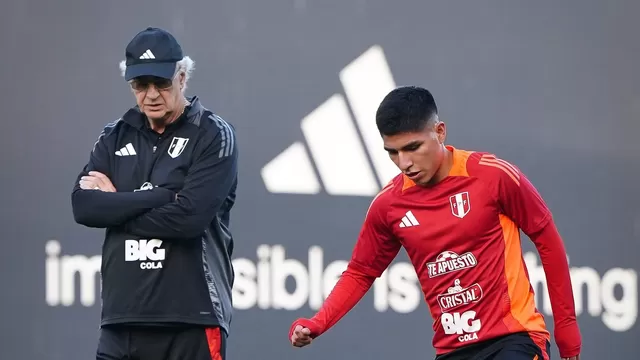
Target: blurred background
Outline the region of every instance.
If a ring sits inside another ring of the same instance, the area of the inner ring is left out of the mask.
[[[103,232],[74,224],[69,194],[103,125],[120,117],[135,101],[117,66],[130,39],[147,26],[163,27],[174,34],[197,66],[187,91],[236,127],[240,152],[240,185],[231,225],[235,236],[235,310],[228,350],[229,359],[432,359],[431,319],[404,251],[352,312],[309,348],[293,350],[286,339],[289,326],[295,318],[312,315],[345,267],[370,200],[395,170],[383,151],[375,127],[374,112],[383,95],[398,85],[419,85],[432,90],[449,132],[448,143],[464,149],[490,151],[516,164],[530,177],[552,210],[567,247],[583,340],[583,360],[636,358],[638,347],[638,280],[640,244],[640,143],[640,41],[640,2],[631,0],[535,1],[230,0],[82,1],[4,0],[0,6],[1,91],[2,128],[0,142],[2,204],[0,222],[2,248],[0,309],[3,320],[0,359],[94,359],[100,313],[99,270]],[[525,256],[541,313],[553,324],[542,267],[530,241],[525,238]]]

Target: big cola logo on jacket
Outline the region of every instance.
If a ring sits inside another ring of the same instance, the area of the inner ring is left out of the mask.
[[[166,249],[162,249],[162,240],[156,239],[152,239],[148,240],[144,239],[138,240],[125,240],[125,262],[139,262],[141,269],[162,269],[162,261],[164,261],[166,256]]]

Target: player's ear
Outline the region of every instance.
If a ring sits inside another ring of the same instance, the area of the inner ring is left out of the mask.
[[[445,123],[439,120],[435,120],[437,121],[435,125],[435,130],[439,143],[442,144],[445,142],[446,136],[446,127]]]

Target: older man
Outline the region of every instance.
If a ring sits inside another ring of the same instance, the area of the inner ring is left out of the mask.
[[[102,258],[102,319],[96,359],[195,359],[223,359],[232,311],[231,292],[234,277],[231,261],[233,242],[229,229],[229,213],[235,201],[238,153],[234,128],[202,105],[197,97],[188,98],[183,94],[195,63],[188,56],[184,56],[180,45],[169,32],[157,28],[147,28],[135,36],[127,46],[121,69],[132,90],[137,104],[116,121],[105,126],[92,149],[88,163],[78,177],[71,197],[75,222],[89,227],[106,229]]]

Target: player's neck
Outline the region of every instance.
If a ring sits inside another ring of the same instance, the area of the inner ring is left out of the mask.
[[[454,156],[452,150],[445,147],[444,150],[444,157],[441,165],[436,173],[429,182],[430,186],[436,185],[448,176],[453,166]]]

